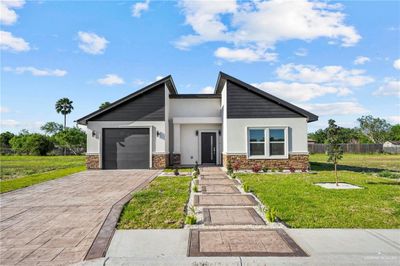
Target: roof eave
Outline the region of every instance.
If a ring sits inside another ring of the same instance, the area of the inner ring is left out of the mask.
[[[95,111],[75,121],[79,124],[82,125],[87,125],[88,120],[109,110],[117,106],[122,103],[140,95],[144,93],[161,84],[166,83],[168,88],[169,89],[171,94],[177,94],[177,91],[171,75],[169,75],[159,80],[148,85],[141,89],[111,103],[107,108],[101,109]]]

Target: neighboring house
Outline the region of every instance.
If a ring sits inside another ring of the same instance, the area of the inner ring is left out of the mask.
[[[216,83],[214,94],[178,94],[171,75],[149,85],[142,89],[113,103],[105,109],[98,110],[78,120],[79,124],[87,126],[87,169],[163,168],[169,165],[213,164],[226,166],[229,161],[240,161],[241,168],[249,168],[256,163],[272,168],[290,168],[303,169],[308,167],[307,132],[307,123],[318,120],[317,116],[228,75],[221,72]]]
[[[400,152],[400,141],[387,141],[383,143],[383,152],[395,154],[399,154]]]

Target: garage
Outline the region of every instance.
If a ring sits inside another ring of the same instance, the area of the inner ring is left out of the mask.
[[[103,136],[102,163],[103,169],[148,169],[150,166],[150,132],[149,128],[103,128]]]

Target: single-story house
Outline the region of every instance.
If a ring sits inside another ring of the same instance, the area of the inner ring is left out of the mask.
[[[213,94],[178,94],[171,75],[159,80],[113,103],[106,108],[98,110],[83,117],[76,122],[87,127],[87,169],[127,169],[162,168],[172,165],[214,164],[226,166],[228,162],[239,161],[242,169],[249,169],[256,163],[271,168],[290,168],[303,169],[308,167],[307,124],[318,119],[316,115],[278,98],[224,73],[220,72]]]

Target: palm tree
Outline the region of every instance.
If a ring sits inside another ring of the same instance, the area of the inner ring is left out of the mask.
[[[73,101],[72,101],[67,98],[62,98],[58,100],[55,105],[55,110],[56,108],[57,113],[62,113],[60,114],[64,115],[64,130],[66,127],[66,115],[71,113],[73,109],[74,109],[72,105]]]

